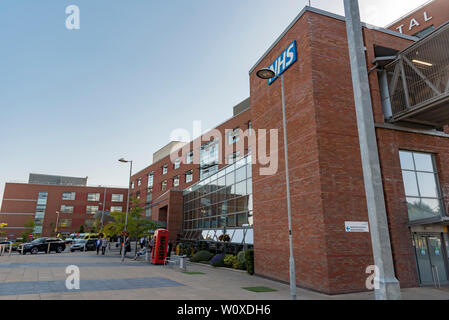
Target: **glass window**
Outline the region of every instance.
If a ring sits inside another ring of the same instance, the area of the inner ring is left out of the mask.
[[[191,170],[185,173],[186,181],[185,179],[186,183],[188,183],[192,182],[193,178],[193,171]]]
[[[72,201],[75,200],[75,192],[66,192],[62,194],[62,200],[68,201]]]
[[[147,194],[146,202],[148,202],[148,203],[152,201],[152,195],[153,191],[152,189],[148,189]]]
[[[175,176],[173,179],[173,186],[175,187],[179,186],[180,181],[179,176]]]
[[[131,189],[134,189],[135,187],[134,181],[132,181],[131,184]]]
[[[152,208],[151,210],[151,208],[147,208],[145,212],[145,216],[147,217],[151,217]]]
[[[163,175],[167,174],[168,170],[168,165],[164,165],[162,168],[162,173]]]
[[[137,186],[141,186],[142,179],[140,178],[138,178],[137,181]]]
[[[174,163],[174,169],[179,169],[180,167],[181,159],[176,159]]]
[[[123,194],[112,194],[111,201],[114,202],[123,202],[123,198],[124,198]]]
[[[411,221],[434,217],[443,215],[442,202],[438,185],[438,177],[434,164],[433,155],[419,152],[404,151],[400,151],[400,159],[404,186],[404,190],[406,195],[409,218]]]
[[[236,170],[236,182],[238,182],[246,179],[246,173],[247,169],[244,165],[244,167],[240,167],[240,168]]]
[[[87,201],[99,201],[100,199],[100,193],[88,193]]]
[[[89,214],[96,214],[99,210],[99,206],[86,206],[86,213]]]
[[[71,227],[72,223],[72,219],[60,219],[58,225],[58,227],[62,227],[63,228],[67,227]]]
[[[230,145],[235,143],[239,141],[240,133],[241,130],[239,128],[235,128],[234,130],[227,131],[228,133],[228,144]]]
[[[61,213],[73,213],[74,211],[74,206],[61,205],[60,209],[61,211]]]
[[[154,172],[152,172],[148,174],[148,188],[152,188],[153,186]]]
[[[161,184],[161,190],[164,191],[167,189],[167,180],[164,180]]]
[[[111,207],[110,211],[113,212],[122,212],[123,209],[122,206],[111,206]]]
[[[194,154],[192,150],[191,153],[190,151],[186,158],[186,164],[191,164],[193,161]]]

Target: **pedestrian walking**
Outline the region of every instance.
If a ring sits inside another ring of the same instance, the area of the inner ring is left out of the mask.
[[[141,249],[143,249],[145,245],[145,237],[141,237],[140,241],[140,245]]]
[[[98,238],[95,243],[96,245],[96,250],[98,256],[101,246],[101,240],[102,239]]]
[[[106,237],[104,238],[103,239],[101,243],[102,251],[102,255],[105,255],[106,249],[108,245],[109,242]]]

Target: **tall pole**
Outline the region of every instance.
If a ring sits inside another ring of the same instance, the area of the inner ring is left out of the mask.
[[[285,108],[284,78],[284,76],[282,73],[281,78],[282,102],[283,123],[285,163],[286,180],[287,202],[288,217],[289,239],[289,248],[290,252],[289,257],[290,286],[290,291],[292,300],[296,300],[296,285],[295,266],[293,250],[292,229],[291,209],[290,188],[289,171],[288,156],[287,133],[286,113]]]
[[[57,217],[55,229],[54,231],[56,236],[57,236],[57,232],[59,220],[59,216],[60,212],[58,211],[56,211],[57,215]]]
[[[127,224],[129,208],[130,194],[131,185],[132,169],[132,160],[127,162],[131,163],[130,164],[130,171],[129,180],[128,191],[127,202],[126,211],[125,222],[124,231],[127,231]],[[122,250],[122,263],[124,260],[126,246],[125,248],[125,238],[124,238]]]
[[[344,0],[348,41],[354,94],[360,147],[367,205],[374,262],[378,271],[375,277],[376,286],[375,291],[375,299],[380,300],[397,300],[401,299],[400,285],[395,276],[384,196],[374,121],[365,53],[359,9],[358,0]]]
[[[106,193],[107,189],[105,186],[104,192],[104,196],[103,205],[101,219],[101,227],[103,230],[103,221],[105,209],[105,205],[107,192]]]

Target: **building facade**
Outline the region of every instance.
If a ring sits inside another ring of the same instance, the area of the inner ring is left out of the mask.
[[[133,194],[140,194],[141,204],[154,219],[167,223],[173,241],[198,241],[219,242],[220,235],[227,232],[232,243],[253,246],[255,253],[255,271],[258,275],[287,282],[289,278],[287,212],[280,79],[262,80],[256,76],[257,71],[268,66],[278,70],[292,64],[284,74],[292,208],[293,242],[298,286],[329,294],[349,293],[366,290],[367,267],[374,265],[370,232],[349,232],[345,227],[347,222],[368,222],[368,218],[350,67],[345,18],[313,8],[306,7],[250,71],[250,98],[247,108],[216,128],[221,134],[221,144],[208,133],[198,142],[193,141],[161,160],[133,175]],[[449,72],[443,67],[423,69],[423,65],[405,67],[403,79],[396,66],[398,57],[412,51],[418,38],[394,31],[365,25],[363,29],[373,109],[395,272],[402,288],[433,284],[437,276],[442,283],[447,283],[449,273],[447,219],[449,199],[449,116],[439,113],[433,118],[414,109],[427,104],[421,98],[426,90],[416,86],[407,91],[405,82],[411,79],[414,72],[447,84]],[[249,134],[235,133],[249,128],[256,134],[261,130],[277,130],[278,134],[263,150],[270,150],[270,144],[277,143],[277,169],[274,174],[263,174],[266,163],[258,161],[260,144],[255,148]],[[442,86],[440,96],[425,96],[445,107],[447,89]],[[235,144],[236,140],[244,140],[244,152],[226,150],[226,145]],[[293,59],[292,47],[296,46],[297,59]],[[448,66],[448,60],[442,59],[443,66]],[[384,80],[391,91],[385,91]],[[431,54],[424,59],[437,59]],[[421,61],[411,58],[416,65]],[[421,81],[428,86],[431,81]],[[402,97],[407,92],[408,101]]]
[[[103,212],[107,214],[112,211],[126,211],[126,206],[128,189],[124,188],[96,187],[87,186],[87,178],[80,178],[30,174],[29,183],[6,183],[0,213],[0,221],[8,223],[6,230],[8,238],[13,239],[22,237],[22,233],[29,229],[24,226],[31,220],[36,224],[33,233],[43,236],[49,236],[56,232],[65,235],[79,231],[82,224],[87,231],[92,226],[96,218]]]
[[[449,1],[445,0],[433,0],[426,3],[422,6],[405,15],[386,27],[388,29],[409,35],[415,36],[421,38],[433,31],[449,20]]]

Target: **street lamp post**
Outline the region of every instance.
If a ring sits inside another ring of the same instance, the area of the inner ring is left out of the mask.
[[[60,212],[58,211],[56,211],[57,217],[56,224],[54,232],[55,232],[55,235],[57,235],[57,232],[59,220],[59,216]]]
[[[289,170],[288,159],[287,131],[285,104],[284,81],[284,75],[280,74],[281,82],[282,103],[283,123],[284,149],[286,180],[287,204],[288,218],[289,240],[289,248],[290,252],[289,261],[290,283],[290,291],[292,300],[296,300],[296,287],[295,266],[293,250],[292,231],[291,207],[290,190]],[[274,78],[276,76],[275,72],[268,68],[264,68],[257,72],[257,76],[262,79],[266,80]]]
[[[131,185],[132,167],[132,160],[126,160],[123,158],[122,158],[118,160],[123,163],[130,163],[130,171],[129,180],[128,191],[127,202],[126,211],[125,222],[124,231],[127,231],[127,224],[129,208],[130,192]],[[125,240],[124,238],[122,252],[122,257],[121,261],[124,262],[125,250]]]

